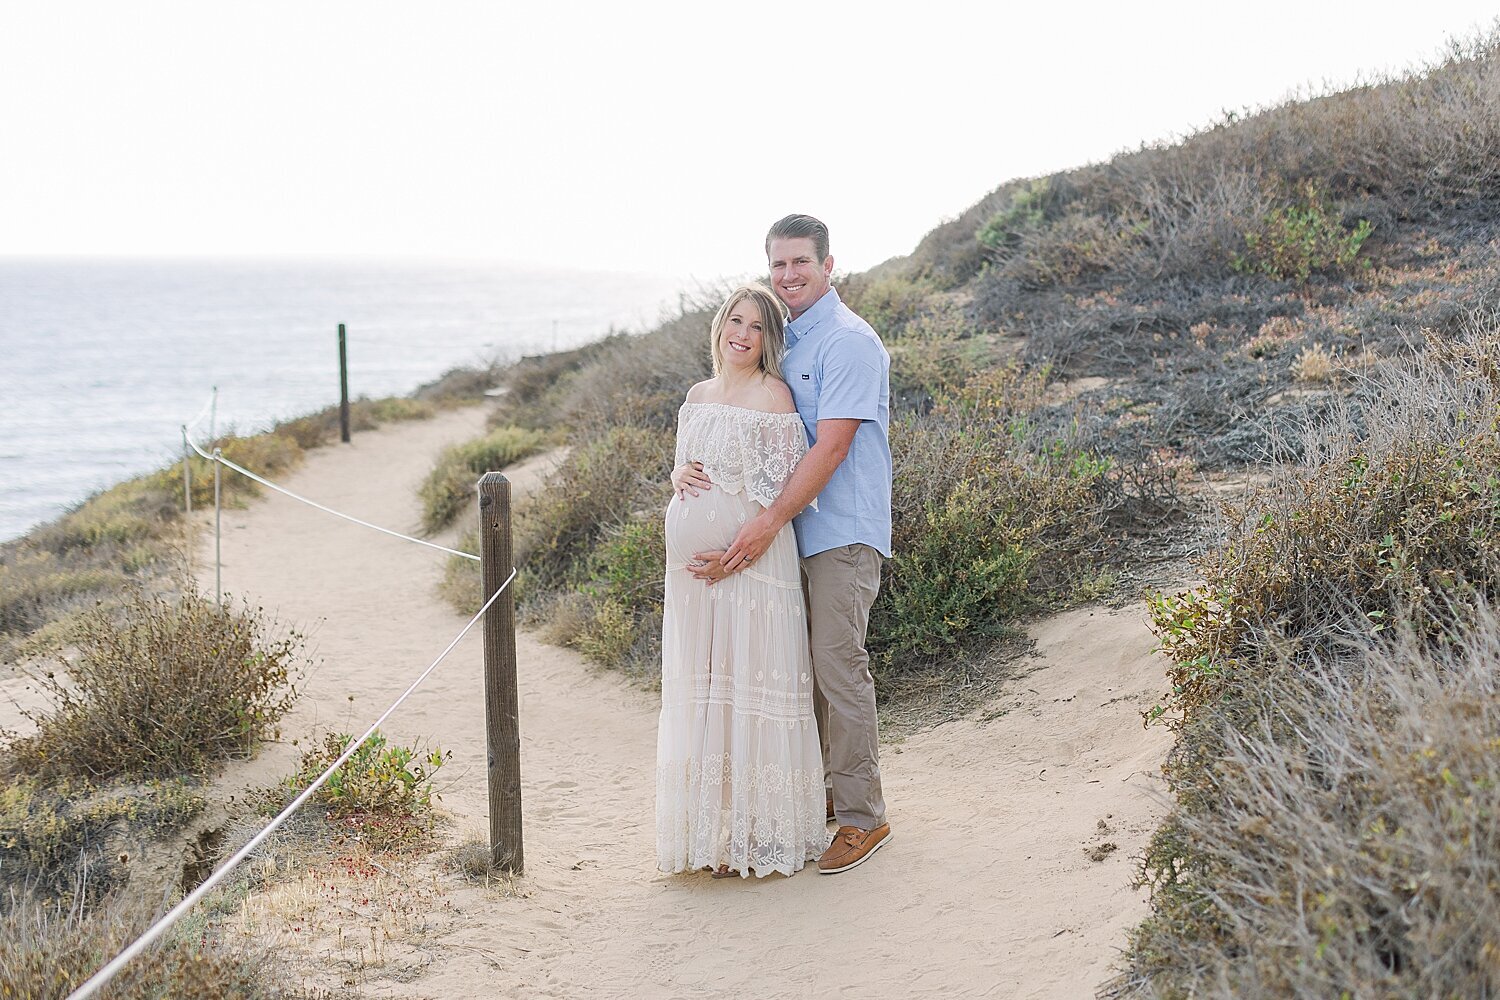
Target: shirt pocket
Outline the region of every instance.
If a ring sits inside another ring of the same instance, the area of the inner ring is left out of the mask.
[[[809,426],[816,425],[820,384],[817,372],[812,368],[799,365],[791,365],[783,367],[783,378],[791,389],[798,412]]]

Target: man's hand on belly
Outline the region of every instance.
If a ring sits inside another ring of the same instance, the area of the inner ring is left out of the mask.
[[[760,558],[771,545],[784,522],[779,522],[775,516],[768,511],[763,511],[740,528],[729,549],[724,552],[719,561],[727,572],[732,573],[745,568]]]
[[[720,561],[724,553],[720,550],[695,553],[692,561],[687,567],[691,575],[710,585],[731,575],[722,565]]]

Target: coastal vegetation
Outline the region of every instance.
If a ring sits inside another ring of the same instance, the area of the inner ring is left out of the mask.
[[[0,733],[6,751],[0,786],[0,994],[57,998],[70,992],[150,924],[158,902],[195,886],[216,864],[226,805],[213,780],[222,761],[251,754],[293,704],[307,663],[302,636],[277,624],[262,608],[204,597],[192,575],[193,524],[185,519],[182,470],[178,463],[104,490],[56,520],[0,547],[0,650],[9,669],[30,682],[19,730]],[[115,980],[110,995],[125,997],[193,996],[291,997],[303,995],[257,945],[215,932],[202,920],[180,926]],[[364,832],[360,850],[408,845],[431,829],[431,775],[442,759],[383,744],[359,754],[341,777],[342,800],[327,800],[325,829],[309,835],[331,842],[346,835],[351,821]],[[329,408],[252,435],[227,434],[203,445],[261,474],[277,478],[297,464],[305,451],[338,439],[339,410]],[[489,384],[485,370],[451,374],[408,399],[356,400],[350,408],[354,430],[432,416],[439,407],[474,401]],[[195,456],[190,462],[193,509],[211,508],[214,488],[211,463]],[[252,481],[227,473],[220,483],[225,504],[240,505],[260,491]],[[264,805],[280,795],[261,793]]]
[[[1176,742],[1164,770],[1175,803],[1140,861],[1152,903],[1106,989],[1114,997],[1489,996],[1500,994],[1500,620],[1500,344],[1497,176],[1500,166],[1500,35],[1466,41],[1423,71],[1224,118],[1191,135],[1075,170],[1009,182],[926,236],[910,255],[836,282],[844,298],[879,329],[891,353],[896,544],[871,621],[872,664],[885,710],[899,715],[936,690],[982,692],[1007,671],[1027,618],[1085,601],[1144,602],[1167,662],[1167,684],[1142,722],[1171,727]],[[205,613],[171,584],[184,552],[177,473],[168,469],[110,490],[0,552],[0,636],[13,650],[72,645],[77,681],[57,682],[32,734],[9,737],[18,766],[0,796],[0,855],[29,887],[1,909],[0,982],[21,994],[57,995],[129,937],[143,918],[120,908],[110,832],[132,821],[170,833],[204,809],[202,788],[161,777],[243,748],[286,707],[296,647],[257,630],[251,611]],[[516,511],[522,611],[551,639],[648,682],[658,667],[663,557],[660,538],[677,408],[688,385],[706,376],[711,293],[656,329],[460,379],[459,397],[500,385],[489,439],[446,456],[428,481],[430,529],[449,523],[479,471],[550,443],[564,448],[549,484]],[[144,618],[196,620],[248,672],[210,693],[222,713],[164,746],[125,719],[108,721],[111,752],[61,761],[107,698],[132,696],[118,667],[161,638],[112,601],[132,583],[152,594]],[[398,843],[423,819],[441,753],[377,744],[323,797],[327,815],[357,821],[389,806]],[[209,936],[180,936],[137,968],[140,995],[274,995],[250,973],[254,956]],[[327,414],[219,445],[236,461],[275,474],[330,434]],[[460,607],[478,607],[474,563],[451,564],[445,590]],[[384,419],[418,415],[442,392],[394,405]],[[305,772],[346,746],[338,735],[303,759]],[[211,477],[195,466],[195,505]]]
[[[1008,643],[1029,616],[1082,601],[1144,601],[1169,664],[1169,687],[1143,721],[1172,727],[1177,741],[1165,770],[1176,803],[1141,862],[1153,904],[1107,990],[1120,997],[1479,996],[1499,994],[1495,753],[1500,732],[1495,603],[1500,576],[1500,417],[1496,172],[1500,147],[1500,35],[1464,40],[1424,70],[1223,118],[1180,141],[1143,147],[1086,168],[1009,182],[925,237],[911,255],[836,281],[843,298],[878,328],[892,355],[896,554],[887,564],[868,639],[883,704],[898,716],[926,691],[985,688],[975,680],[1006,668]],[[706,376],[711,295],[654,331],[511,367],[494,422],[544,430],[568,447],[551,483],[516,518],[524,609],[548,638],[649,681],[656,667],[663,564],[659,540],[676,410],[687,385]],[[464,607],[478,603],[473,569],[454,565],[447,592]]]

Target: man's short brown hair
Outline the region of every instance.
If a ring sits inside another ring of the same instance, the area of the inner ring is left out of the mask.
[[[828,258],[830,251],[829,231],[826,225],[816,218],[807,215],[793,214],[782,218],[772,225],[766,237],[765,248],[768,259],[771,241],[778,239],[809,238],[813,240],[815,256],[820,264]]]

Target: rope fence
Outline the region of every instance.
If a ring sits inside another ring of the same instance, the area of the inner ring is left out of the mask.
[[[221,506],[219,468],[227,468],[281,494],[336,517],[409,542],[482,563],[486,601],[438,655],[345,751],[258,833],[135,940],[72,993],[67,1000],[84,1000],[93,996],[135,958],[157,941],[185,914],[218,885],[309,800],[326,781],[357,752],[402,703],[406,701],[507,591],[518,574],[511,562],[509,482],[502,475],[490,472],[478,482],[480,518],[485,557],[429,542],[341,512],[293,492],[224,457],[217,447],[209,454],[193,440],[189,430],[207,415],[216,416],[217,387],[210,400],[191,422],[181,425],[184,446],[215,465],[216,588],[222,602],[219,511]],[[485,693],[490,802],[491,858],[499,866],[518,873],[522,870],[522,843],[520,835],[519,738],[515,677],[514,610],[512,600],[503,601],[485,626]],[[184,483],[187,511],[191,513],[190,471],[184,450]],[[510,572],[496,587],[495,583],[507,564]]]
[[[161,937],[179,919],[215,887],[278,828],[309,800],[320,787],[375,733],[378,728],[419,686],[484,615],[515,578],[516,572],[513,568],[510,576],[445,648],[394,702],[319,776],[266,826],[181,901],[158,920],[130,945],[69,996],[69,1000],[82,1000],[93,995],[123,969],[128,963]]]

